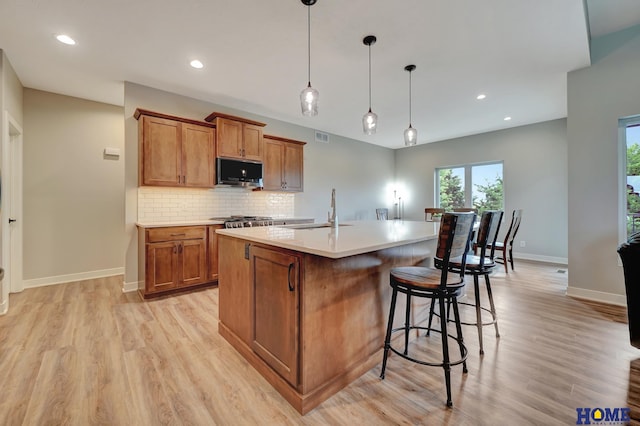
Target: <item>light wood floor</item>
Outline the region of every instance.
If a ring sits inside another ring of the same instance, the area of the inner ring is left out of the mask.
[[[196,425],[283,424],[336,425],[344,424],[555,425],[576,424],[576,407],[637,407],[640,399],[640,351],[630,346],[624,310],[565,297],[567,274],[558,272],[562,267],[517,261],[515,273],[506,274],[500,269],[491,277],[499,318],[501,338],[496,340],[492,327],[484,330],[485,356],[479,357],[477,332],[473,327],[464,327],[465,340],[469,348],[468,374],[463,376],[460,366],[452,368],[453,409],[446,408],[442,369],[417,365],[393,356],[389,360],[385,381],[379,380],[379,365],[305,416],[301,416],[217,334],[218,290],[214,288],[142,303],[136,294],[121,294],[121,276],[28,290],[10,296],[10,313],[0,318],[0,425],[95,424],[130,425],[189,424]],[[420,337],[409,351],[427,350],[425,345],[437,344],[437,338]]]

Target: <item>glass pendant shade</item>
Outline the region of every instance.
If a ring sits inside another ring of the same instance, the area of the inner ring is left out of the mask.
[[[412,64],[413,65],[407,65],[404,69],[409,72],[409,126],[404,132],[404,140],[405,146],[413,146],[417,144],[418,131],[412,127],[411,122],[411,108],[412,110],[411,101],[411,74],[416,68],[416,66]]]
[[[319,92],[315,89],[311,87],[310,81],[308,85],[301,93],[300,98],[302,113],[305,116],[316,116],[318,113],[318,104]]]
[[[371,135],[376,133],[377,128],[378,118],[377,114],[373,113],[371,107],[371,45],[377,41],[376,37],[372,35],[368,35],[363,40],[363,44],[368,46],[369,54],[369,108],[367,113],[363,117],[363,130],[366,135]]]
[[[317,0],[301,0],[303,5],[307,6],[308,24],[308,85],[300,94],[301,111],[304,116],[314,116],[318,115],[318,106],[319,92],[311,86],[311,55],[310,36],[311,32],[310,27],[311,24],[310,19],[310,7],[315,4]]]
[[[417,129],[412,128],[411,124],[404,132],[404,138],[405,146],[412,146],[417,144]]]
[[[363,130],[365,134],[370,135],[375,134],[377,129],[377,125],[378,117],[370,108],[369,110],[363,117]]]

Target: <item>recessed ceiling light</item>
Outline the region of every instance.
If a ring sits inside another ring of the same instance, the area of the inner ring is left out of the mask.
[[[59,42],[69,45],[75,45],[76,43],[76,41],[67,35],[63,34],[59,34],[61,35],[57,35],[56,38]]]
[[[507,116],[505,118],[504,116],[504,121],[510,121],[512,118],[513,117]]]
[[[195,59],[191,61],[190,64],[193,68],[200,69],[202,69],[204,66],[202,62],[196,59]]]
[[[475,98],[478,100],[482,100],[486,98],[486,95],[484,94],[480,94]]]

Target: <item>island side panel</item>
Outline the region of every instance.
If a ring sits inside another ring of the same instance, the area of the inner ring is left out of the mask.
[[[245,246],[248,241],[218,234],[219,256],[219,315],[220,323],[224,325],[247,345],[251,345],[252,329],[252,314],[251,271],[249,259],[245,259]]]
[[[389,272],[392,267],[412,265],[428,266],[435,251],[436,239],[339,259],[333,259],[307,254],[304,258],[304,274],[301,298],[301,389],[303,394],[318,393],[334,393],[355,379],[354,375],[362,374],[374,365],[372,358],[383,346],[391,295],[389,283]],[[399,297],[394,323],[396,328],[404,323],[405,298]],[[428,313],[428,304],[421,303],[412,315],[419,320],[424,320]],[[326,396],[317,395],[320,401]]]

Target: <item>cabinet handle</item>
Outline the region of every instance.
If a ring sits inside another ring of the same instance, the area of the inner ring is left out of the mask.
[[[177,254],[178,246],[179,245],[174,245],[173,253],[176,254]]]
[[[184,245],[180,244],[178,246],[178,253],[182,253],[183,246]]]
[[[186,184],[186,176],[187,175],[183,176],[183,184]]]
[[[179,236],[184,236],[187,234],[183,233],[174,233],[170,234],[170,236],[174,237]]]
[[[292,285],[291,278],[291,270],[294,268],[295,264],[293,263],[291,263],[288,268],[288,287],[291,292],[295,291],[295,287]]]

